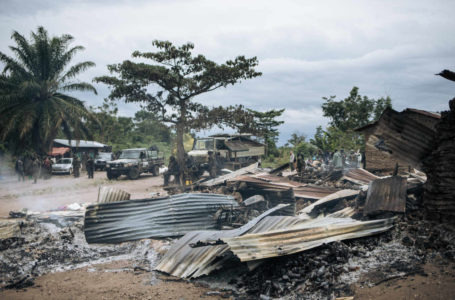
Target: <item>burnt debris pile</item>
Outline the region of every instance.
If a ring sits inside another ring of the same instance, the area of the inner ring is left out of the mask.
[[[322,299],[354,295],[353,285],[374,286],[390,279],[425,273],[422,267],[428,260],[437,259],[455,261],[455,232],[449,224],[433,223],[425,218],[423,197],[426,175],[416,170],[393,175],[379,177],[363,169],[355,168],[331,172],[312,170],[311,175],[295,174],[280,169],[278,173],[252,166],[186,187],[192,193],[180,193],[169,196],[146,199],[130,199],[130,195],[114,188],[102,189],[96,203],[70,211],[39,213],[12,212],[10,218],[0,222],[0,282],[2,288],[23,288],[33,284],[33,278],[42,274],[120,259],[129,259],[149,271],[157,271],[187,280],[216,282],[217,287],[223,286],[232,290],[231,294],[237,298],[266,299],[288,296],[306,299]],[[160,240],[163,256],[155,250],[154,243],[163,238],[174,238],[171,242]],[[309,176],[316,180],[309,184]]]
[[[8,219],[8,226],[1,226],[2,234],[0,254],[0,288],[22,288],[33,285],[35,277],[47,273],[77,268],[96,263],[101,263],[119,259],[130,259],[138,261],[156,255],[150,247],[150,241],[146,240],[115,245],[89,245],[85,240],[83,229],[83,219],[81,215],[78,221],[74,221],[74,216],[69,223],[63,215],[51,217],[47,214],[43,219],[41,215],[28,215],[19,219]],[[150,269],[150,261],[147,261],[146,267]],[[3,235],[8,230],[9,236]]]

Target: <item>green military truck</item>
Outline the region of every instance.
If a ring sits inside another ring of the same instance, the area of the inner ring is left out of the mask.
[[[213,154],[223,161],[223,167],[232,170],[236,170],[258,161],[260,157],[265,154],[265,145],[252,139],[250,134],[220,134],[216,135],[213,135],[206,138],[199,138],[195,139],[192,150],[188,154],[192,159],[192,160],[202,172],[208,169],[209,151],[213,152]]]
[[[160,153],[156,147],[152,147],[148,148],[142,148],[126,149],[122,150],[120,156],[116,160],[108,161],[106,164],[106,173],[108,179],[116,179],[122,175],[126,175],[130,179],[138,179],[141,173],[151,173],[155,176],[159,176],[159,168],[164,165],[164,156]]]

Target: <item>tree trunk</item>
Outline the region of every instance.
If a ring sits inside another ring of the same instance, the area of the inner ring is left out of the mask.
[[[179,166],[180,172],[180,182],[183,183],[183,175],[185,172],[185,165],[184,160],[185,160],[184,156],[185,152],[184,146],[183,137],[185,130],[186,120],[185,115],[186,117],[186,106],[184,100],[180,100],[180,116],[179,121],[177,124],[177,161]]]

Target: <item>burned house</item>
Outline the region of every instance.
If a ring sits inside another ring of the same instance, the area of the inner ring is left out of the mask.
[[[388,107],[376,122],[367,125],[355,130],[365,135],[365,169],[373,172],[384,173],[392,172],[397,163],[401,171],[406,171],[410,168],[422,169],[422,161],[433,150],[436,133],[436,125],[440,120],[440,114],[409,108],[401,112],[398,112]]]
[[[449,102],[450,111],[442,112],[441,122],[436,126],[437,132],[437,137],[435,141],[434,148],[430,155],[423,161],[423,169],[427,176],[427,182],[425,183],[424,200],[425,207],[430,218],[446,222],[455,223],[455,131],[455,98]]]

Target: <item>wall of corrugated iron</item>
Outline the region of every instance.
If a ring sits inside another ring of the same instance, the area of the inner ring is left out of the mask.
[[[239,206],[232,196],[199,193],[201,194],[182,194],[164,198],[131,200],[127,201],[103,203],[88,206],[85,215],[85,236],[88,243],[114,243],[145,238],[158,237],[180,236],[190,231],[208,229],[215,229],[217,224],[214,215],[221,207],[231,208]]]

